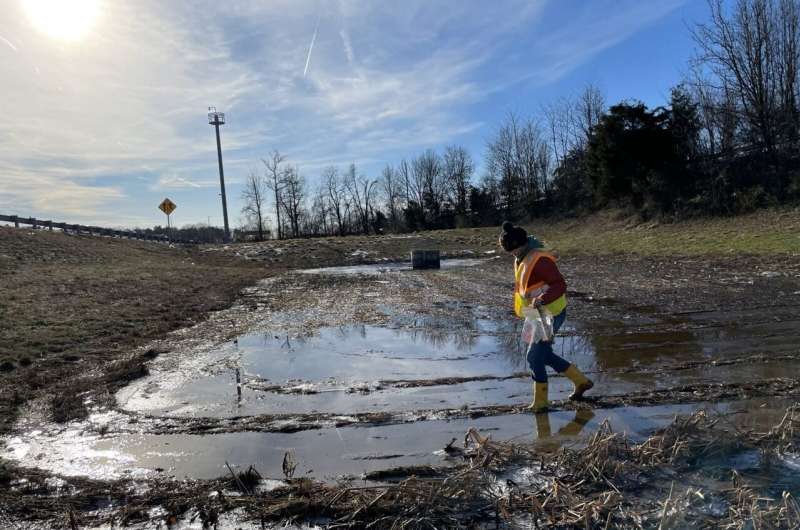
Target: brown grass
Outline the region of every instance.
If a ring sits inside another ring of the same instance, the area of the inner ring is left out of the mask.
[[[51,393],[54,397],[52,408],[55,420],[64,421],[85,416],[84,393],[115,381],[127,381],[144,373],[143,358],[131,358],[136,349],[168,332],[203,318],[208,312],[228,306],[241,288],[266,275],[267,271],[252,264],[190,249],[172,248],[159,244],[0,227],[0,362],[8,362],[7,371],[0,371],[0,433],[10,430],[17,406],[33,397]]]

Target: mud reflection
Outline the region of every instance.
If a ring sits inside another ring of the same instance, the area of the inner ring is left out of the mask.
[[[667,363],[698,361],[704,359],[704,346],[700,337],[688,320],[672,315],[658,313],[654,308],[640,307],[626,311],[611,304],[610,308],[604,305],[602,317],[573,322],[572,336],[558,344],[555,351],[565,357],[569,356],[568,352],[592,355],[575,364],[591,370],[611,371],[640,366],[645,367]]]

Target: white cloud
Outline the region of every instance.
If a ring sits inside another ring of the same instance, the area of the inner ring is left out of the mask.
[[[179,190],[182,189],[198,189],[215,187],[219,185],[218,180],[210,179],[195,179],[190,176],[180,175],[174,172],[169,172],[158,177],[158,180],[150,185],[150,189],[154,191]]]
[[[98,211],[111,208],[114,202],[122,198],[123,194],[119,188],[111,186],[91,185],[57,177],[26,172],[20,173],[12,170],[0,168],[3,175],[3,185],[0,189],[0,211],[4,214],[31,216],[33,211],[39,219],[48,217],[58,221],[65,221],[64,216],[75,219],[95,219]]]
[[[347,61],[349,65],[354,66],[355,64],[355,57],[352,45],[350,39],[349,34],[346,29],[343,28],[339,33],[342,40],[344,50]]]
[[[167,190],[194,190],[216,187],[216,156],[212,128],[206,123],[205,107],[215,104],[229,119],[221,131],[227,181],[234,184],[273,147],[285,152],[307,172],[332,164],[381,164],[408,150],[453,141],[480,128],[482,121],[470,115],[468,108],[513,83],[551,83],[601,50],[615,44],[674,8],[674,1],[613,10],[601,25],[587,6],[571,25],[554,30],[541,23],[546,1],[510,0],[495,3],[429,2],[418,0],[396,3],[343,0],[336,2],[298,2],[291,0],[175,3],[171,2],[102,0],[102,11],[86,39],[68,44],[50,40],[35,31],[17,3],[0,11],[0,75],[4,79],[3,119],[0,123],[0,159],[5,170],[0,176],[0,209],[29,208],[23,215],[55,214],[106,217],[101,208],[108,207],[136,222],[142,219],[134,205],[152,198],[146,195]],[[319,20],[310,67],[303,77],[311,37]]]

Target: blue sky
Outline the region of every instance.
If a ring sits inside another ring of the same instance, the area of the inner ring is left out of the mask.
[[[601,88],[610,103],[635,97],[652,106],[665,104],[671,87],[682,79],[694,46],[687,28],[707,17],[706,3],[699,0],[540,0],[464,1],[250,0],[173,2],[108,0],[73,0],[71,9],[62,0],[4,0],[0,18],[0,74],[3,80],[0,129],[0,213],[110,226],[151,226],[165,222],[157,206],[165,196],[177,203],[173,224],[222,223],[213,128],[207,124],[207,106],[214,105],[228,116],[222,137],[231,224],[238,224],[242,178],[252,169],[261,172],[260,158],[279,148],[314,187],[322,167],[355,163],[363,173],[377,176],[383,166],[426,149],[461,143],[471,151],[480,172],[485,141],[508,111],[535,115],[543,105],[592,83]]]

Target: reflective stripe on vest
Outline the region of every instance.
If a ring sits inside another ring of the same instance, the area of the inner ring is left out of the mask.
[[[546,252],[531,250],[523,259],[519,264],[515,264],[515,283],[514,306],[515,313],[518,317],[523,318],[522,309],[530,305],[530,300],[547,292],[549,286],[542,281],[536,282],[529,286],[528,284],[534,269],[539,259],[545,257],[551,259],[556,262],[555,256]],[[545,305],[544,308],[554,316],[559,314],[566,308],[566,296],[562,295],[551,303]]]

